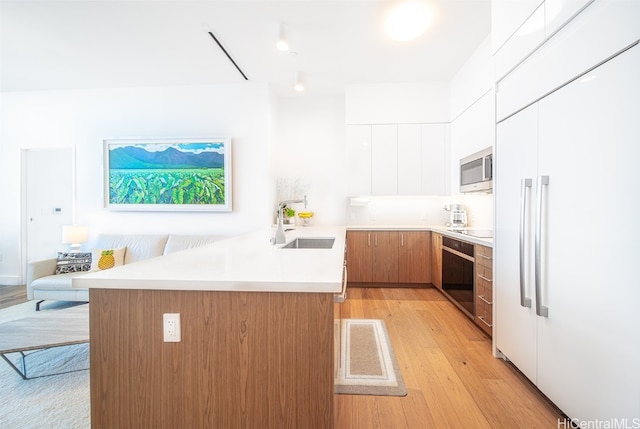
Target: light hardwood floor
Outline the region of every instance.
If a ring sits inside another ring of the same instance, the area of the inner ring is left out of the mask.
[[[26,288],[24,285],[18,286],[6,286],[0,285],[0,309],[8,307],[25,302],[27,301]]]
[[[508,428],[557,428],[561,412],[555,407],[520,373],[512,365],[492,356],[491,340],[456,308],[436,288],[348,288],[348,300],[343,305],[343,318],[379,318],[385,321],[408,391],[407,397],[336,395],[336,428],[410,428],[485,428],[489,429]]]

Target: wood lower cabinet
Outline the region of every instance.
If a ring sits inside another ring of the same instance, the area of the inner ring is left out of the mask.
[[[406,283],[429,283],[431,274],[430,258],[431,254],[430,242],[431,232],[427,231],[347,231],[347,266],[349,282],[366,283],[387,283],[391,284]]]
[[[398,283],[399,249],[399,233],[395,231],[378,231],[371,234],[373,236],[372,259],[372,281],[375,283]]]
[[[492,336],[493,316],[493,270],[492,266],[493,262],[493,249],[485,246],[475,245],[475,267],[476,271],[475,278],[476,306],[475,321],[488,335]]]
[[[432,278],[431,267],[431,231],[400,231],[399,262],[399,266],[398,279],[399,283],[430,283]]]
[[[439,289],[442,290],[442,235],[434,232],[431,235],[431,283]]]
[[[372,282],[372,249],[371,244],[372,236],[372,232],[368,231],[347,231],[346,248],[346,255],[348,279],[349,282]]]

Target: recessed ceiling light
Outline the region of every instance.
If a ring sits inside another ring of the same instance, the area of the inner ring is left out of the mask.
[[[398,3],[391,8],[386,17],[384,24],[385,32],[393,39],[397,41],[408,41],[416,39],[426,31],[431,19],[431,14],[428,5],[422,1],[414,0],[409,0]]]

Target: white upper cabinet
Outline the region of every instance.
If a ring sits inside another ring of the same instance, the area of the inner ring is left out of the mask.
[[[493,53],[497,52],[518,29],[541,4],[543,0],[493,0],[491,4],[492,24],[492,41]]]
[[[542,44],[593,0],[555,0],[535,1],[493,0],[492,5],[493,28],[492,38],[495,57],[495,74],[498,79],[502,77]]]
[[[347,187],[348,195],[354,196],[371,194],[371,125],[350,125],[346,127],[347,165],[348,176]]]
[[[372,125],[371,166],[371,195],[396,195],[398,192],[398,129],[397,125]]]
[[[424,195],[446,195],[446,190],[447,165],[446,158],[446,125],[442,124],[424,124],[420,126],[421,135],[420,171],[420,193]]]
[[[421,126],[418,124],[404,124],[398,126],[398,194],[403,194],[416,195],[421,193]]]
[[[596,66],[604,59],[626,48],[637,41],[640,36],[638,22],[640,22],[640,1],[611,1],[599,0],[589,4],[579,15],[579,19],[573,19],[564,26],[561,31],[557,31],[533,52],[527,52],[528,58],[498,82],[497,103],[496,113],[498,122],[565,84],[587,70]],[[581,0],[563,2],[562,10],[573,11],[582,7]],[[495,55],[497,74],[500,66],[502,50]],[[548,12],[558,0],[548,1],[544,5]],[[555,18],[549,24],[557,27],[559,18]],[[507,53],[511,52],[506,45],[503,49]],[[526,53],[520,52],[520,57]]]
[[[545,30],[547,37],[557,31],[562,25],[568,21],[590,2],[592,0],[545,0]]]
[[[443,195],[447,192],[445,184],[447,173],[445,153],[446,149],[446,124],[389,124],[387,125],[347,125],[347,135],[348,195]]]

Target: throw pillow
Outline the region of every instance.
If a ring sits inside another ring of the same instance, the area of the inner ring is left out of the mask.
[[[77,272],[87,271],[91,268],[92,254],[91,252],[57,252],[57,262],[55,274],[59,274]]]
[[[92,254],[91,271],[99,271],[116,267],[124,264],[124,258],[126,247],[120,247],[122,248],[108,249],[92,249]]]

